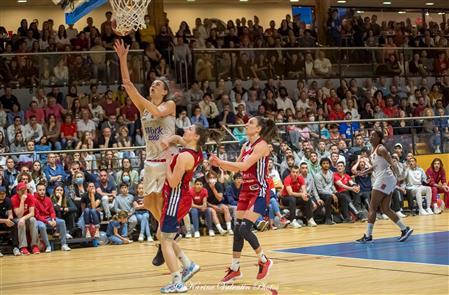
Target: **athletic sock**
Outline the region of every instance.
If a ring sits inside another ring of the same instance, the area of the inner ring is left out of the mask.
[[[232,258],[232,262],[230,268],[233,271],[238,271],[240,266],[239,259],[237,258]]]
[[[172,282],[173,284],[177,284],[182,282],[182,278],[181,275],[179,271],[177,271],[172,273],[171,272]]]
[[[258,253],[259,260],[263,263],[266,263],[267,261],[267,259],[262,250],[260,253]]]
[[[366,236],[368,237],[372,236],[373,228],[374,228],[374,224],[372,223],[368,223],[367,227]]]
[[[226,222],[226,226],[228,231],[232,229],[231,224],[231,222]]]
[[[191,261],[190,260],[183,252],[184,251],[181,251],[178,256],[178,258],[181,262],[184,268],[186,269],[191,265]]]
[[[396,222],[396,226],[397,224],[401,230],[402,231],[406,229],[406,225],[403,223],[401,219],[400,219]]]
[[[216,226],[219,232],[223,232],[224,231],[221,225],[222,224],[216,224]]]

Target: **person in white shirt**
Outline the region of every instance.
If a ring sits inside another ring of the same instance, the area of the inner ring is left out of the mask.
[[[288,96],[287,89],[284,87],[280,87],[279,90],[279,96],[276,100],[276,105],[278,110],[283,110],[285,111],[290,108],[293,112],[295,109],[292,101]]]
[[[98,127],[98,125],[99,123],[103,121],[105,114],[105,112],[101,105],[100,105],[98,100],[97,98],[93,98],[91,104],[89,104],[89,108],[91,113],[92,113],[92,119]]]
[[[186,128],[191,126],[191,122],[188,116],[187,117],[187,112],[186,110],[182,110],[177,118],[175,123],[177,128],[182,129]]]
[[[7,128],[6,133],[7,131],[8,142],[12,143],[13,142],[15,141],[15,137],[17,132],[23,133],[21,134],[24,135],[25,131],[25,129],[21,122],[21,120],[20,116],[16,116],[14,119],[14,124],[11,125]]]
[[[296,104],[296,110],[302,109],[304,112],[309,106],[309,101],[307,93],[308,92],[304,89],[300,91],[299,99]]]
[[[41,137],[43,136],[43,132],[42,125],[37,123],[37,119],[36,116],[30,116],[29,121],[29,123],[25,125],[24,130],[24,137],[25,141],[34,140],[36,143],[40,141]]]
[[[314,60],[314,70],[317,75],[323,76],[327,76],[331,73],[332,69],[332,65],[329,59],[325,57],[325,55],[324,51],[320,51],[318,54],[318,58]]]
[[[81,138],[82,134],[85,132],[91,132],[94,136],[96,132],[96,125],[94,121],[90,119],[90,113],[88,109],[82,109],[81,114],[81,119],[77,121],[77,125],[78,137]]]
[[[406,189],[411,191],[411,192],[416,198],[417,203],[419,210],[419,215],[433,215],[433,211],[431,209],[431,205],[432,191],[430,186],[423,185],[423,183],[427,183],[427,177],[423,169],[417,166],[416,159],[414,157],[409,160],[409,167],[406,173]],[[425,196],[427,209],[423,209],[423,201],[422,197],[424,193]]]

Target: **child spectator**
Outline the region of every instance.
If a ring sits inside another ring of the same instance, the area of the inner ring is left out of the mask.
[[[194,186],[190,188],[190,193],[193,199],[192,208],[190,209],[190,213],[193,224],[194,232],[194,238],[200,238],[199,225],[199,220],[200,216],[204,214],[209,233],[210,236],[214,236],[214,232],[212,226],[213,226],[212,219],[212,209],[207,206],[208,192],[203,186],[203,182],[199,179],[195,179]]]
[[[150,220],[150,215],[149,211],[145,209],[144,204],[144,196],[143,183],[139,183],[137,186],[136,193],[133,204],[134,210],[134,214],[131,218],[135,217],[140,224],[140,232],[138,240],[139,242],[143,242],[146,235],[148,242],[153,242],[151,231],[149,224]]]
[[[127,224],[128,220],[128,213],[125,211],[121,211],[113,216],[111,221],[108,225],[107,232],[106,234],[108,238],[109,243],[115,245],[128,244],[133,241],[127,238],[128,234]]]

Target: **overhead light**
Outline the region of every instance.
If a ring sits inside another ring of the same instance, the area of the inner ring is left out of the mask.
[[[431,14],[428,12],[426,12],[425,15],[428,16]]]
[[[348,1],[344,0],[338,0],[337,3],[342,4],[346,3]]]
[[[446,13],[442,12],[438,12],[438,15],[444,15]]]
[[[240,0],[240,2],[248,2],[248,0]]]
[[[384,1],[383,4],[386,5],[391,5],[391,1]]]
[[[27,0],[17,0],[18,3],[27,3]]]
[[[357,10],[356,13],[361,14],[365,13],[365,12],[361,10]]]
[[[429,6],[433,6],[435,4],[432,2],[426,2],[425,5]]]
[[[407,12],[405,11],[398,11],[399,14],[405,14]]]
[[[195,2],[195,0],[187,0],[187,2]]]
[[[290,2],[299,2],[299,0],[290,0]]]

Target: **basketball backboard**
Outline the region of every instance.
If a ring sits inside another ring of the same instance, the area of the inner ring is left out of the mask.
[[[63,7],[65,11],[65,18],[67,24],[73,24],[93,10],[107,3],[109,0],[61,0],[60,3],[56,3],[59,0],[53,0],[53,2],[58,5],[65,5],[61,7]]]

